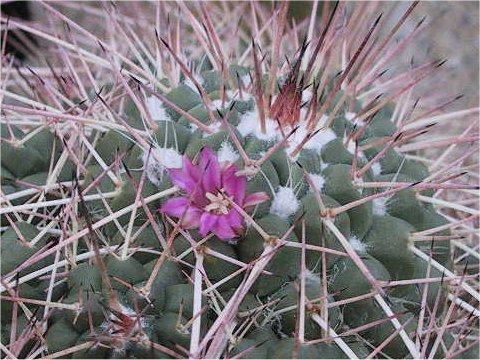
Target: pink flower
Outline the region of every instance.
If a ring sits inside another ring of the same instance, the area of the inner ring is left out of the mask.
[[[200,153],[199,164],[195,165],[184,155],[182,169],[168,169],[171,179],[174,184],[186,192],[186,196],[172,198],[164,204],[160,211],[173,217],[179,218],[183,228],[190,229],[199,228],[200,235],[204,236],[211,232],[221,239],[231,239],[242,233],[244,226],[243,216],[231,206],[231,200],[244,209],[258,204],[268,199],[267,193],[259,192],[246,196],[246,177],[235,175],[238,169],[233,163],[219,163],[217,158],[210,148],[206,147]]]

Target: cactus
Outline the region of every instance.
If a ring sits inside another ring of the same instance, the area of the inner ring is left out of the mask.
[[[471,234],[479,213],[470,202],[478,188],[468,166],[461,170],[472,149],[456,159],[429,159],[422,150],[431,143],[419,137],[429,135],[433,122],[475,112],[432,114],[447,105],[414,108],[405,95],[420,79],[441,68],[442,62],[435,61],[413,67],[404,74],[383,81],[384,62],[404,47],[391,41],[393,33],[375,42],[382,21],[371,4],[336,4],[297,19],[308,32],[302,43],[298,29],[289,29],[288,2],[281,2],[276,9],[252,4],[156,4],[159,28],[141,40],[131,23],[144,30],[150,4],[141,4],[145,14],[121,14],[124,5],[105,4],[105,13],[87,5],[92,14],[107,16],[114,42],[88,31],[47,3],[43,9],[68,25],[67,42],[29,25],[22,28],[54,42],[68,59],[65,68],[50,67],[52,77],[45,81],[32,70],[39,94],[25,92],[24,73],[9,72],[2,119],[2,237],[1,241],[2,311],[2,350],[7,357],[138,358],[296,358],[433,357],[472,356],[478,324],[476,274],[464,258],[479,259],[463,234]],[[258,30],[238,28],[241,35],[222,49],[230,25],[217,26],[227,8],[236,13],[249,6],[256,26],[272,18],[274,31],[264,41]],[[477,139],[466,134],[439,143],[451,150]],[[450,194],[471,195],[464,204],[451,200]],[[354,21],[356,13],[374,20]],[[323,30],[317,38],[310,29]]]

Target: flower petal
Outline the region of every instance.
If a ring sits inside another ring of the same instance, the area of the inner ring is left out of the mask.
[[[200,222],[200,229],[199,231],[202,236],[206,236],[210,232],[214,233],[218,238],[223,240],[235,238],[237,235],[232,228],[227,218],[227,215],[217,215],[206,212],[204,212],[201,217]]]
[[[189,199],[185,197],[178,197],[167,200],[161,208],[159,211],[175,217],[180,217],[183,213],[189,206]]]
[[[185,172],[189,177],[193,179],[198,183],[200,182],[201,178],[201,172],[199,168],[192,163],[190,159],[186,156],[184,156],[183,159],[183,167]]]
[[[237,235],[232,228],[226,218],[226,215],[221,215],[218,220],[212,227],[211,231],[220,239],[225,240],[231,239],[237,237]]]
[[[200,227],[199,231],[202,236],[206,236],[212,229],[214,227],[218,220],[219,216],[206,212],[205,212],[201,215],[200,222]]]
[[[226,192],[229,196],[233,196],[233,200],[240,206],[241,206],[243,202],[245,197],[246,185],[246,176],[239,176],[235,175],[238,170],[237,166],[231,165],[226,169],[225,169],[223,173],[222,186]]]
[[[197,167],[193,165],[191,161],[188,157],[184,156],[183,161],[183,169],[168,169],[170,177],[173,183],[189,194],[193,202],[197,207],[201,207],[205,206],[208,202],[205,197],[205,192],[202,186],[202,182],[201,181],[202,177],[200,171]]]
[[[239,212],[238,211],[234,209],[230,209],[229,213],[225,216],[226,220],[231,227],[235,229],[238,228],[242,228],[243,226],[243,219]]]
[[[185,197],[178,197],[176,198],[172,198],[165,202],[160,211],[170,216],[178,218],[181,220],[181,225],[187,229],[194,228],[199,226],[201,214],[201,210],[194,206],[190,204],[190,200]]]
[[[198,228],[200,225],[200,219],[203,211],[193,206],[188,208],[188,209],[184,214],[182,218],[180,223],[184,229],[191,229]]]
[[[199,185],[198,180],[191,176],[189,172],[185,171],[185,167],[181,169],[168,169],[171,181],[173,182],[173,184],[179,187],[183,190],[189,193],[193,192]]]
[[[244,208],[251,206],[253,206],[261,203],[269,199],[269,196],[264,192],[258,192],[251,194],[246,197],[244,202],[243,205]]]
[[[200,162],[199,162],[202,179],[202,182],[204,190],[211,193],[216,194],[221,187],[221,178],[220,165],[216,156],[212,150],[208,147],[204,147],[201,152],[200,157]]]

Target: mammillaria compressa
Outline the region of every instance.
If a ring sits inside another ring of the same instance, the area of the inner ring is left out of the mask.
[[[18,358],[478,358],[478,214],[478,107],[459,110],[449,108],[461,99],[430,79],[445,70],[445,62],[418,54],[404,65],[398,59],[429,21],[412,21],[420,3],[332,2],[37,2],[41,16],[31,23],[1,15],[2,28],[18,34],[10,42],[28,50],[27,62],[2,54],[1,171],[1,357]],[[37,38],[34,44],[22,32]]]

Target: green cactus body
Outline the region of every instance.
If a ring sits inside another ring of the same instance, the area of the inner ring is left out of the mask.
[[[301,136],[276,151],[257,169],[247,175],[246,195],[263,191],[270,198],[254,207],[252,216],[259,226],[271,236],[281,238],[289,231],[286,240],[298,244],[305,232],[305,243],[344,252],[343,247],[335,235],[324,226],[315,191],[319,191],[323,204],[331,210],[385,190],[385,188],[359,188],[351,179],[354,151],[344,141],[355,129],[350,119],[354,116],[346,112],[335,120],[322,139],[312,138],[296,156],[291,156]],[[234,164],[240,169],[246,168],[230,132],[222,125],[212,126],[209,113],[197,91],[183,83],[165,95],[168,100],[213,130],[212,134],[205,133],[184,116],[165,104],[163,119],[155,118],[156,127],[150,136],[151,149],[146,149],[124,133],[111,130],[100,136],[95,149],[107,165],[113,164],[117,154],[125,154],[123,160],[138,187],[142,172],[146,172],[142,193],[144,199],[172,186],[171,171],[184,167],[183,155],[196,163],[200,152],[206,147],[212,150],[223,164]],[[127,245],[149,250],[153,252],[137,252],[127,259],[107,255],[105,263],[115,293],[127,307],[142,309],[144,314],[155,318],[153,335],[165,346],[177,344],[188,348],[190,341],[190,329],[184,326],[193,316],[193,287],[181,272],[188,274],[195,265],[195,252],[191,251],[178,263],[166,260],[154,281],[147,298],[138,292],[146,283],[157,259],[156,252],[164,251],[152,226],[142,227],[148,217],[141,207],[137,212],[130,234],[136,234]],[[431,208],[420,204],[413,189],[407,189],[386,198],[361,204],[335,216],[334,224],[360,255],[376,280],[401,280],[425,276],[425,267],[408,249],[410,233],[445,224],[445,220]],[[81,262],[68,273],[69,294],[63,300],[67,305],[82,301],[83,307],[78,316],[59,317],[52,326],[47,341],[50,351],[58,351],[78,343],[92,323],[96,328],[107,322],[102,304],[109,300],[98,266]],[[289,283],[300,275],[300,248],[284,246],[276,252],[266,268],[273,275],[260,275],[239,309],[240,313],[248,313],[259,306],[258,298],[278,301],[273,311],[280,314],[276,320],[283,335],[292,336],[296,330],[297,310],[284,310],[298,303],[298,291]],[[221,108],[218,72],[206,71],[201,74],[202,84],[222,116],[228,116],[228,125],[249,158],[257,161],[279,141],[279,134],[270,128],[266,135],[256,131],[249,122],[258,107],[252,97],[232,103],[228,98]],[[231,244],[215,238],[205,242],[203,267],[212,285],[240,269],[236,262],[249,263],[257,259],[264,250],[266,241],[254,227],[248,225]],[[50,133],[43,132],[20,148],[4,145],[9,158],[2,165],[2,183],[9,184],[18,177],[40,186],[48,177],[44,160],[35,160],[41,151],[51,155],[46,148],[55,141]],[[378,165],[365,173],[362,181],[395,182],[416,182],[429,175],[424,165],[407,159],[390,148],[379,160]],[[338,301],[367,293],[372,289],[351,259],[326,253],[327,268],[334,273],[329,285]],[[381,313],[371,298],[344,306],[344,321],[338,308],[330,309],[330,325],[334,327],[344,323],[351,327],[375,320]],[[247,337],[231,348],[232,356],[252,347],[252,351],[245,357],[289,357],[294,349],[292,339],[270,339],[266,345],[254,338]],[[106,200],[112,212],[118,211],[133,203],[138,192],[126,176],[121,176],[119,187],[105,175],[97,187],[104,192],[118,191],[118,195]],[[359,142],[361,146],[395,134],[396,128],[389,120],[391,110],[383,110],[375,116]],[[18,248],[17,256],[2,257],[2,275],[13,270],[34,253],[41,243],[30,249],[19,243],[9,229],[3,236],[1,247]],[[333,345],[299,346],[299,355],[306,358],[343,357],[343,353]],[[417,304],[421,300],[419,290],[412,286],[403,286],[393,290],[392,295]],[[104,228],[111,246],[124,246],[125,233],[111,223]],[[320,273],[322,256],[320,251],[306,250],[306,266],[311,271]],[[228,301],[243,279],[239,275],[218,287]],[[433,242],[433,257],[440,261],[448,261],[449,249],[445,242]],[[171,250],[178,256],[191,248],[191,243],[180,235],[175,237]],[[94,163],[87,167],[84,186],[91,184],[103,171],[102,166]],[[360,169],[381,150],[380,146],[370,148],[361,153],[356,166]],[[318,325],[309,317],[305,325],[305,336],[310,339],[318,338],[322,332]],[[367,335],[379,344],[391,329],[390,325],[384,324]],[[144,126],[129,103],[125,111],[132,124],[140,130]],[[36,164],[18,168],[11,162],[20,157],[27,157]],[[95,348],[90,352],[82,351],[73,356],[107,356],[103,349]],[[22,225],[21,232],[31,238],[39,233],[34,225]],[[101,199],[89,203],[90,209],[108,214]],[[404,355],[406,348],[392,342],[387,353]],[[125,229],[130,225],[130,215],[126,214],[116,220]],[[428,292],[428,303],[433,304],[438,284],[433,284]],[[148,350],[133,344],[128,351],[146,356]],[[318,298],[318,289],[309,283],[307,297]],[[147,205],[156,218],[157,205],[167,203],[164,199]],[[256,313],[257,322],[270,321],[268,315]],[[230,258],[232,263],[212,255],[211,251]],[[194,229],[191,233],[195,242],[202,238]],[[165,223],[160,226],[163,237],[168,227]],[[57,332],[62,333],[61,341],[55,341]],[[239,68],[244,77],[247,73],[245,68]],[[310,186],[305,174],[309,176],[314,187]],[[108,356],[123,354],[109,351]],[[207,298],[202,297],[202,304],[207,304]]]
[[[361,193],[356,189],[350,181],[344,181],[350,177],[351,167],[345,164],[336,164],[328,167],[324,170],[323,175],[325,178],[324,188],[325,194],[331,197],[343,205],[361,199],[362,197]],[[352,233],[360,239],[364,237],[372,223],[372,203],[366,203],[347,211],[350,219],[350,229]]]
[[[287,338],[278,341],[278,342],[272,345],[268,353],[269,358],[286,359],[290,359],[294,358],[295,352],[299,358],[306,359],[322,359],[343,358],[343,354],[341,350],[334,345],[329,344],[307,345],[299,344],[297,349],[292,338]]]
[[[79,335],[75,330],[72,324],[68,320],[64,319],[60,319],[53,324],[49,329],[49,331],[47,334],[46,341],[49,351],[53,353],[64,349],[74,345],[78,339]]]
[[[368,250],[368,253],[378,260],[382,262],[393,279],[400,280],[412,278],[415,267],[415,257],[408,250],[409,237],[412,227],[407,223],[402,220],[390,216],[378,217],[373,218],[373,224],[366,236],[364,240]],[[388,233],[388,242],[385,238]]]
[[[187,320],[176,313],[170,312],[166,312],[156,323],[155,330],[162,343],[166,345],[177,344],[188,347],[190,340],[190,331],[184,326],[187,322]]]
[[[298,284],[293,285],[293,284],[288,284],[271,296],[271,300],[279,299],[275,310],[279,315],[281,323],[281,332],[289,336],[293,336],[298,320],[299,292]],[[319,337],[321,333],[321,329],[319,325],[310,318],[311,313],[307,311],[307,319],[305,323],[305,337],[308,339],[315,339]],[[305,291],[307,297],[311,302],[320,298],[320,283],[311,280],[307,282]],[[340,311],[338,307],[331,307],[329,310],[329,318],[330,325],[334,330],[341,321]],[[333,302],[333,297],[328,300]],[[318,300],[316,304],[318,305]]]
[[[277,289],[291,277],[295,277],[298,273],[298,269],[297,265],[299,260],[299,252],[289,248],[284,248],[277,253],[266,269],[274,273],[271,278],[261,277],[253,288],[253,292],[261,296],[270,294]],[[238,250],[240,255],[239,258],[243,261],[248,263],[259,256],[263,250],[263,240],[260,235],[256,230],[252,229],[245,234],[245,238],[239,246]],[[277,216],[273,215],[269,215],[258,220],[260,226],[269,233],[280,238],[287,233],[288,229],[284,221]],[[299,242],[294,233],[291,232],[286,240],[295,242]]]
[[[6,122],[1,124],[2,239],[1,245],[2,299],[2,344],[18,358],[34,349],[41,358],[91,341],[91,346],[65,355],[72,358],[139,358],[202,357],[287,358],[346,358],[348,345],[358,357],[366,357],[396,330],[400,333],[376,357],[410,358],[418,342],[415,333],[424,290],[428,309],[439,307],[433,323],[441,325],[446,318],[443,306],[452,295],[449,281],[421,281],[426,278],[444,278],[446,271],[479,259],[473,251],[462,257],[453,251],[455,226],[448,226],[455,210],[477,216],[477,210],[440,199],[443,181],[435,173],[445,159],[422,160],[423,140],[418,141],[419,153],[404,147],[404,139],[416,133],[426,135],[432,124],[414,122],[405,103],[395,103],[388,85],[384,89],[379,68],[369,73],[364,68],[379,57],[366,38],[356,54],[349,46],[359,43],[355,32],[365,25],[363,21],[352,22],[342,18],[350,13],[341,1],[324,40],[313,39],[315,17],[287,11],[288,2],[275,3],[274,33],[265,22],[268,7],[247,4],[255,21],[255,31],[244,32],[245,25],[238,23],[239,41],[225,49],[218,43],[226,34],[215,31],[219,14],[237,4],[180,4],[177,9],[168,2],[158,4],[154,51],[130,27],[138,18],[130,16],[128,41],[119,41],[115,30],[111,42],[96,41],[105,52],[98,58],[94,49],[76,49],[93,39],[72,45],[84,67],[78,72],[68,68],[75,80],[101,78],[101,82],[71,95],[55,86],[29,100],[23,83],[16,101],[32,107],[32,118],[18,118],[22,108],[8,103]],[[286,30],[308,29],[304,44],[294,51],[290,38],[276,39],[283,15],[300,21]],[[22,350],[9,343],[32,324],[38,327]],[[457,297],[466,309],[471,308],[476,290],[469,286]],[[189,43],[194,33],[203,48],[180,44],[180,34],[186,25]],[[321,328],[311,315],[320,315],[327,304],[329,332]],[[385,316],[389,306],[402,326],[413,317],[404,330]],[[300,284],[305,284],[306,307],[300,312]],[[328,6],[319,1],[317,12],[328,21]],[[298,339],[299,313],[305,313],[302,336]],[[45,36],[71,52],[61,38]],[[433,267],[418,252],[433,256]],[[96,62],[101,63],[102,71],[90,73]],[[230,35],[230,18],[221,19]],[[43,99],[58,93],[58,99],[52,103]],[[448,208],[448,212],[437,212],[437,204]],[[357,334],[341,334],[361,326]],[[444,169],[453,182],[457,175]],[[327,340],[334,329],[340,336]],[[340,69],[331,66],[341,58]],[[138,27],[145,27],[140,13]],[[164,21],[169,29],[157,29]],[[163,346],[178,354],[165,353]],[[476,356],[474,349],[463,355]],[[463,228],[470,236],[473,228]]]
[[[305,225],[305,238],[307,243],[313,245],[321,247],[324,246],[331,249],[342,251],[343,248],[334,235],[324,226],[320,217],[320,208],[314,194],[310,192],[301,199],[301,207],[297,212],[298,223],[295,229],[296,236],[301,239],[303,228]],[[335,218],[335,224],[347,239],[350,235],[350,219],[348,215],[344,213]],[[307,260],[308,268],[312,270],[320,268],[321,253],[317,251],[307,251]],[[335,207],[340,206],[338,202],[326,195],[322,195],[322,200],[326,207]],[[332,254],[325,254],[327,261],[327,267],[331,267],[340,257]]]

